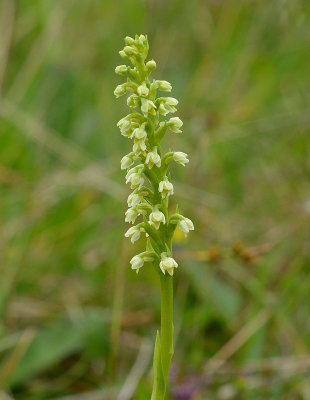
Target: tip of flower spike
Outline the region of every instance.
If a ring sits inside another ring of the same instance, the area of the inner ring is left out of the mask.
[[[146,63],[146,67],[148,70],[150,72],[156,69],[156,65],[157,67],[155,60],[151,59],[153,60],[151,60]]]

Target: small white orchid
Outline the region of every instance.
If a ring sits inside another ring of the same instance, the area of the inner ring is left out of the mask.
[[[130,237],[131,242],[133,243],[139,239],[141,235],[141,230],[142,228],[138,226],[134,226],[130,228],[129,228],[125,234],[125,237]]]
[[[127,201],[128,207],[134,207],[141,203],[141,197],[138,193],[132,192],[128,197]]]
[[[126,183],[129,183],[129,181],[131,185],[131,189],[136,189],[134,188],[141,187],[144,183],[144,178],[142,174],[138,173],[133,173],[127,178]]]
[[[169,222],[173,224],[177,224],[179,229],[186,235],[190,232],[188,231],[194,230],[194,225],[192,221],[188,218],[180,214],[175,214],[170,218]]]
[[[127,104],[129,107],[136,108],[139,106],[139,97],[137,95],[133,94],[127,99]]]
[[[124,156],[121,160],[121,168],[122,170],[130,168],[130,167],[134,162],[135,154],[132,152]]]
[[[183,166],[189,162],[187,153],[181,152],[174,152],[173,155],[173,160],[179,164]]]
[[[161,255],[160,268],[164,275],[167,271],[170,276],[173,276],[174,270],[174,269],[178,267],[178,265],[176,261],[171,257],[168,257],[166,252],[162,252]]]
[[[123,85],[118,85],[114,91],[114,94],[117,98],[125,94],[127,90],[127,84],[121,84]]]
[[[183,126],[183,124],[182,120],[178,117],[174,117],[170,118],[167,124],[171,131],[176,133],[180,133],[183,132],[179,129]]]
[[[160,210],[159,212],[158,206],[155,206],[152,212],[150,213],[149,218],[149,223],[150,225],[155,227],[156,230],[158,230],[160,226],[161,222],[163,224],[165,224],[166,220],[165,221],[165,216]]]
[[[157,80],[156,82],[156,86],[160,91],[171,92],[172,88],[171,84],[167,81],[163,80]]]
[[[156,113],[156,107],[153,101],[143,98],[141,98],[141,110],[144,115],[151,114],[151,115],[155,115]]]
[[[144,264],[146,262],[150,262],[154,261],[154,257],[153,252],[149,251],[145,251],[133,257],[130,262],[131,266],[131,269],[136,270],[136,273],[138,273],[140,269]]]
[[[136,273],[138,273],[140,269],[144,264],[144,262],[143,258],[138,255],[136,256],[135,256],[130,260],[131,268],[131,269],[136,270]]]
[[[161,159],[157,151],[157,147],[154,147],[152,151],[147,154],[145,162],[148,166],[149,170],[150,169],[155,165],[159,168],[161,165]]]
[[[168,113],[172,113],[176,112],[176,105],[178,104],[178,100],[172,97],[164,97],[158,99],[159,105],[158,109],[160,114],[164,115],[165,117]]]
[[[143,84],[138,87],[137,91],[139,95],[139,96],[143,97],[147,97],[149,93],[149,89],[148,89],[146,84],[144,81]]]
[[[131,223],[134,224],[136,219],[139,215],[138,211],[133,207],[127,210],[125,214],[125,222]]]
[[[163,199],[167,197],[168,196],[172,195],[174,192],[173,184],[170,182],[169,181],[167,177],[165,177],[165,179],[159,183],[159,186],[158,191],[160,192]]]
[[[141,153],[144,153],[146,150],[147,149],[145,141],[142,139],[140,140],[135,140],[134,143],[133,147],[133,151],[138,155]]]
[[[139,127],[134,130],[132,135],[135,139],[140,140],[145,139],[147,137],[147,133],[145,129],[145,123]]]
[[[128,136],[128,132],[131,130],[131,123],[126,116],[119,121],[117,125],[120,129],[122,135],[124,136]]]

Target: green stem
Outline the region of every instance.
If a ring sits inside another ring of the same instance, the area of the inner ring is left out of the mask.
[[[174,349],[173,348],[173,279],[170,275],[166,275],[160,274],[161,300],[161,330],[160,334],[161,344],[161,357],[162,369],[165,386],[167,385],[168,376],[172,357]]]

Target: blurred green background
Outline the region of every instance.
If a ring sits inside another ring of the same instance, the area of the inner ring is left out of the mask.
[[[129,268],[129,260],[144,244],[132,246],[123,236],[126,229],[124,215],[128,191],[120,165],[120,158],[129,151],[129,141],[120,135],[115,123],[127,113],[124,99],[115,101],[112,90],[122,80],[114,74],[115,66],[122,63],[118,53],[123,46],[123,36],[146,33],[150,43],[150,57],[157,61],[156,78],[169,80],[173,86],[172,95],[180,100],[178,115],[185,121],[182,135],[168,135],[166,146],[191,155],[188,168],[174,167],[173,176],[179,209],[194,221],[196,228],[188,240],[176,235],[174,255],[180,266],[175,278],[175,353],[170,382],[170,400],[310,399],[310,277],[309,273],[310,207],[310,93],[310,0],[118,0],[0,0],[0,400],[35,400],[144,400],[149,398],[152,379],[151,370],[152,348],[160,317],[160,303],[157,276],[145,267],[137,277]]]

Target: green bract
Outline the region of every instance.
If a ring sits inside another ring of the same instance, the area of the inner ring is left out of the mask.
[[[149,48],[147,37],[143,35],[136,35],[134,39],[130,37],[125,38],[125,47],[120,52],[121,57],[131,63],[132,67],[121,65],[114,70],[118,75],[127,76],[126,82],[117,86],[114,93],[117,98],[127,93],[131,94],[126,101],[130,109],[129,114],[120,120],[117,124],[123,136],[130,138],[133,142],[132,151],[121,159],[121,169],[127,169],[126,182],[130,184],[134,192],[129,196],[125,222],[134,223],[140,214],[144,222],[139,222],[138,229],[134,227],[127,231],[126,236],[130,237],[133,243],[141,237],[141,232],[148,236],[148,249],[154,253],[155,264],[158,268],[158,272],[164,273],[164,269],[159,267],[162,262],[162,254],[167,252],[171,245],[172,236],[177,225],[185,233],[194,228],[192,222],[187,218],[181,216],[177,219],[169,220],[168,208],[169,196],[173,195],[173,185],[168,178],[168,169],[172,160],[183,166],[188,162],[187,154],[180,152],[171,152],[161,155],[160,143],[168,130],[180,134],[183,123],[179,117],[167,118],[168,114],[175,113],[178,102],[174,97],[157,97],[157,91],[170,92],[172,88],[171,84],[164,80],[150,80],[150,73],[157,67],[154,60],[146,61]],[[137,263],[131,263],[133,268],[138,272]],[[147,180],[152,190],[144,185]],[[173,268],[168,272],[173,274]]]

